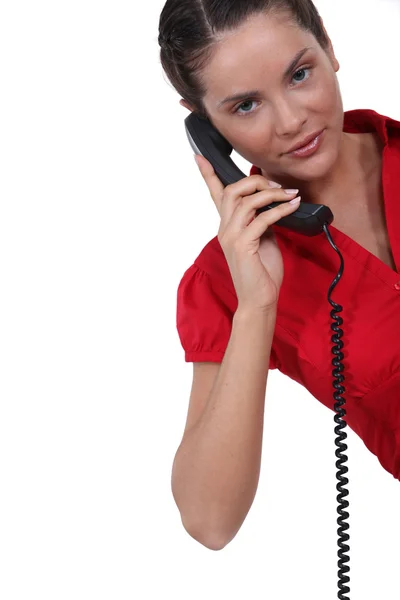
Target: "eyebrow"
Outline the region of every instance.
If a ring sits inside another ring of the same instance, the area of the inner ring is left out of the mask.
[[[221,101],[217,103],[217,108],[221,107],[228,102],[247,99],[248,97],[255,96],[259,95],[261,93],[257,90],[245,91],[247,92],[240,93],[227,97]],[[284,73],[284,78],[287,78],[295,67],[298,62],[301,58],[308,50],[312,49],[312,47],[306,47],[299,51],[295,56],[287,68]]]

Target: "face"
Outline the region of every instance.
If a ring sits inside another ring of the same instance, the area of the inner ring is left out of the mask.
[[[336,73],[339,69],[331,44],[327,53],[322,49],[312,34],[301,29],[283,14],[279,16],[265,15],[253,16],[245,25],[231,33],[222,36],[216,47],[212,58],[202,73],[207,92],[203,101],[209,117],[213,124],[241,156],[262,169],[264,174],[278,181],[314,181],[325,178],[337,160],[340,152],[344,114],[341,96]],[[290,148],[309,135],[325,129],[322,143],[318,151],[309,157],[300,159],[287,154]],[[308,47],[286,76],[286,71],[296,55]],[[238,94],[243,94],[242,98],[223,102],[226,98]]]

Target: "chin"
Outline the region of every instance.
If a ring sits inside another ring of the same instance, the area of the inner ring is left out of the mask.
[[[320,179],[326,179],[333,170],[338,159],[339,153],[339,148],[335,149],[331,146],[327,144],[326,148],[321,148],[316,154],[305,159],[295,159],[299,163],[292,166],[288,175],[300,180],[313,181]]]

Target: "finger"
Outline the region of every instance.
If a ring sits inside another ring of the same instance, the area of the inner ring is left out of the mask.
[[[195,155],[195,159],[198,165],[200,171],[209,189],[212,198],[215,204],[220,215],[221,213],[222,199],[223,198],[224,186],[216,174],[210,162],[201,155]]]
[[[287,203],[296,196],[298,190],[294,190],[289,196],[284,189],[275,189],[269,188],[243,198],[241,202],[238,202],[231,215],[229,225],[230,229],[235,232],[238,233],[246,227],[252,222],[252,218],[256,216],[256,210],[272,203]]]
[[[251,175],[240,180],[233,185],[235,186],[227,186],[227,189],[225,191],[225,197],[229,197],[233,196],[238,197],[243,196],[241,197],[249,196],[257,192],[265,190],[269,191],[276,186],[271,186],[270,181],[262,175]],[[283,187],[278,184],[280,188]]]
[[[285,202],[273,209],[265,211],[256,216],[243,231],[241,238],[244,244],[252,244],[258,240],[267,230],[279,220],[285,216],[287,216],[294,212],[298,209],[298,204],[295,205]]]

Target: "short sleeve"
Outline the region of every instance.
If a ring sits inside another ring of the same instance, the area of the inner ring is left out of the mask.
[[[176,322],[178,334],[185,354],[185,362],[222,362],[231,335],[233,316],[234,314],[217,290],[217,286],[213,285],[211,277],[194,263],[184,274],[179,284],[177,294],[177,303]],[[270,369],[278,368],[275,353],[271,348]]]

